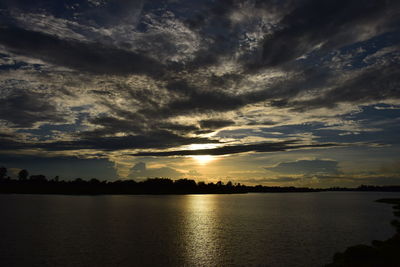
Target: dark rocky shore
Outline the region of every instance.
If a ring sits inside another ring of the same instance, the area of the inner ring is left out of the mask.
[[[396,233],[390,238],[384,241],[373,240],[371,245],[358,245],[347,248],[344,252],[336,253],[333,258],[333,262],[325,266],[328,267],[361,266],[365,267],[400,266],[400,220],[394,220],[390,223],[396,228]],[[400,218],[400,199],[379,199],[377,202],[385,203],[394,205],[393,207],[395,216]]]

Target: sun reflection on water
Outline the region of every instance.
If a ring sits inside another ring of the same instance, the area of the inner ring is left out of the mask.
[[[188,215],[186,219],[185,235],[186,249],[185,253],[187,262],[192,266],[196,266],[201,263],[207,266],[215,265],[219,258],[219,248],[220,244],[217,232],[218,224],[218,210],[215,204],[215,195],[187,195],[187,205]]]

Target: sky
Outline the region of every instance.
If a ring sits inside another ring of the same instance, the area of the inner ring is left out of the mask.
[[[273,186],[305,186],[316,187],[400,184],[400,0],[132,0],[0,0],[0,165],[7,167],[11,176],[15,176],[22,168],[33,174],[58,175],[63,179],[85,178],[142,180],[148,177],[188,178],[208,182],[218,181]]]

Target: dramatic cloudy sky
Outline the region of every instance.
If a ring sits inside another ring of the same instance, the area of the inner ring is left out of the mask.
[[[400,184],[400,0],[113,0],[0,0],[0,165],[6,166],[12,176],[22,168],[26,168],[33,174],[59,175],[65,179],[97,177],[101,179],[142,179],[149,177],[192,178],[205,181],[229,180],[248,184],[312,186],[350,186],[362,184]]]

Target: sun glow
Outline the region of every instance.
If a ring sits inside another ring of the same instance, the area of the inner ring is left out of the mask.
[[[201,165],[205,165],[210,162],[215,160],[217,157],[210,155],[193,155],[189,157],[192,158],[197,164]],[[208,144],[191,144],[184,147],[184,149],[196,151],[197,150],[203,150],[212,149],[218,147],[218,144],[210,143]],[[207,151],[202,151],[205,152]]]
[[[221,145],[213,143],[208,143],[206,144],[192,144],[185,146],[184,145],[184,149],[192,150],[209,149],[215,148]]]
[[[196,156],[192,156],[190,157],[199,163],[197,164],[204,165],[216,159],[214,158],[216,157],[209,155],[197,155]]]

